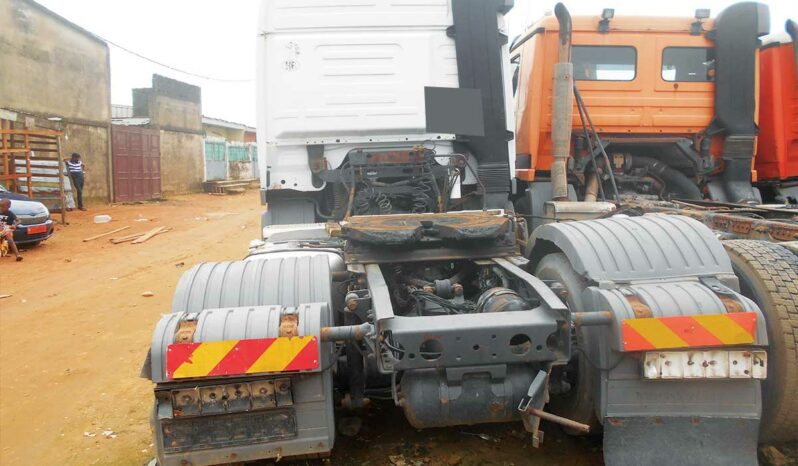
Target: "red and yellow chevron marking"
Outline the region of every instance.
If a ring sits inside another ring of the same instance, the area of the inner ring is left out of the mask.
[[[174,379],[268,373],[315,370],[319,367],[319,355],[318,340],[314,335],[303,337],[285,337],[220,341],[169,345],[166,358],[167,378]]]
[[[757,314],[753,312],[649,318],[627,319],[622,322],[623,351],[640,351],[660,349],[699,347],[708,347],[749,344],[755,343],[755,335],[757,323]]]

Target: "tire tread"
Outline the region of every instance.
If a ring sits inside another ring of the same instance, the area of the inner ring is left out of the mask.
[[[769,337],[772,345],[775,338],[783,344],[783,351],[777,359],[781,362],[771,374],[774,378],[769,384],[779,388],[770,393],[766,390],[763,397],[762,439],[772,441],[798,439],[798,256],[776,243],[752,240],[731,240],[723,242],[734,265],[744,262],[756,275],[753,279],[769,292],[772,306],[762,306],[768,323]]]

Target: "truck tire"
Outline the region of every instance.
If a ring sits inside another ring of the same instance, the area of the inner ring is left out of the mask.
[[[566,393],[552,394],[549,409],[556,414],[590,426],[590,435],[600,433],[601,425],[597,416],[595,397],[599,390],[597,370],[592,366],[583,352],[577,352],[570,361],[568,365],[555,368],[556,371],[567,371],[571,374],[552,374],[564,378],[572,385]],[[576,273],[566,255],[562,253],[553,253],[545,256],[540,260],[536,268],[535,276],[543,280],[549,280],[560,283],[567,293],[566,303],[570,310],[583,310],[582,292],[587,285],[587,281]],[[578,346],[585,349],[590,348],[589,336],[587,332],[577,332],[577,338]],[[582,432],[564,427],[565,432],[571,435],[585,435]]]
[[[752,240],[730,240],[723,243],[730,257],[734,271],[740,281],[741,293],[756,302],[763,312],[766,320],[769,343],[769,364],[768,377],[763,383],[763,411],[760,432],[760,441],[784,441],[798,439],[798,366],[798,257],[790,251],[776,243]]]

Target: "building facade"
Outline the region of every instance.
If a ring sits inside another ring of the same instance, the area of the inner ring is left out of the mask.
[[[110,53],[107,44],[98,37],[31,0],[0,0],[0,111],[0,115],[9,127],[17,129],[63,129],[62,150],[65,155],[78,151],[88,168],[84,197],[90,200],[106,202],[111,198],[110,124],[111,116],[110,93]]]

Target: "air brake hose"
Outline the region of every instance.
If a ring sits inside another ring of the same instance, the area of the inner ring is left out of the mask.
[[[701,200],[703,196],[699,187],[682,172],[653,157],[635,155],[631,157],[632,162],[631,164],[632,168],[644,168],[648,170],[650,174],[659,179],[664,183],[667,188],[676,198],[692,200]]]

